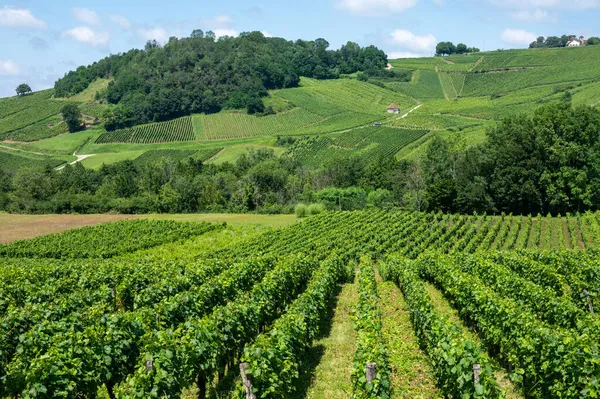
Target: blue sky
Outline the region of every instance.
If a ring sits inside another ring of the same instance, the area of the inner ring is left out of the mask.
[[[600,36],[600,0],[317,0],[288,1],[262,0],[223,0],[219,1],[183,0],[105,0],[101,1],[65,0],[51,2],[47,0],[13,0],[12,4],[0,1],[0,97],[11,96],[19,83],[27,82],[36,90],[52,87],[55,81],[68,71],[115,53],[143,46],[146,40],[155,39],[163,43],[171,36],[186,37],[194,29],[212,30],[218,35],[236,35],[242,31],[261,30],[267,35],[282,37],[290,40],[324,38],[335,48],[350,40],[363,45],[373,44],[385,50],[391,58],[433,55],[437,41],[461,42],[483,49],[514,48],[525,47],[538,35],[560,35],[566,33],[588,36]]]

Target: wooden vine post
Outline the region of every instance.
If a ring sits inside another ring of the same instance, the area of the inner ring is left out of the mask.
[[[152,371],[153,367],[153,360],[148,360],[145,362],[146,372],[146,373],[150,373]]]
[[[474,364],[473,367],[474,382],[475,384],[479,384],[480,380],[480,371],[481,369],[480,364]]]
[[[371,362],[366,364],[366,378],[367,382],[371,382],[375,379],[377,372],[377,365],[375,362]]]
[[[583,292],[584,296],[585,296],[591,313],[594,313],[594,311],[591,300],[590,295],[588,291],[584,289]]]
[[[250,365],[246,362],[240,364],[240,369],[242,380],[246,395],[246,399],[257,399],[257,395],[253,392],[252,387],[252,378],[246,374],[246,371],[249,366]]]

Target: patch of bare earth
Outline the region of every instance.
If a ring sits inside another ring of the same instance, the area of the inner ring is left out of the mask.
[[[33,238],[38,236],[56,233],[75,228],[95,225],[103,223],[128,219],[134,219],[140,217],[135,215],[22,215],[0,214],[0,243],[9,243],[17,240]]]

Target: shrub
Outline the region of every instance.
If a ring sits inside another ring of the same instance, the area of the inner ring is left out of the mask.
[[[299,203],[295,208],[295,213],[297,218],[303,218],[307,216],[308,216],[308,208],[305,204]]]
[[[313,215],[317,215],[325,211],[325,206],[322,204],[319,203],[315,204],[311,204],[308,208],[308,214],[312,216]]]

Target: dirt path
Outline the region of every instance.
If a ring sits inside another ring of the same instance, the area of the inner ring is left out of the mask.
[[[96,154],[77,155],[76,152],[72,155],[77,157],[77,160],[73,161],[74,162],[69,163],[69,165],[73,165],[82,161],[84,161],[83,160],[96,155]],[[64,165],[60,167],[55,170],[60,170],[64,169],[66,165]]]
[[[420,104],[414,107],[414,108],[410,110],[405,114],[395,120],[404,119],[409,116],[409,114],[415,111],[423,106],[423,104]]]

